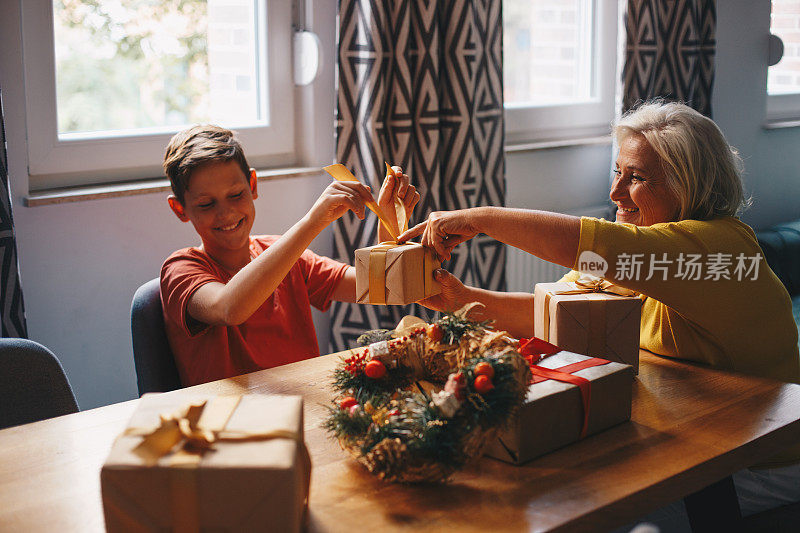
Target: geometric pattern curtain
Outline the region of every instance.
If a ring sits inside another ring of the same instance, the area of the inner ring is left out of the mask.
[[[2,93],[0,89],[0,184],[0,249],[0,312],[1,336],[27,338],[27,331],[21,287],[18,272],[17,254],[11,205],[11,199],[8,172],[6,142],[3,118]]]
[[[668,101],[680,101],[711,118],[711,99],[714,77],[716,9],[714,0],[628,0],[625,21],[626,40],[623,79],[622,112],[626,111],[639,102],[659,96]]]
[[[336,132],[336,157],[376,193],[385,173],[384,161],[402,166],[422,196],[410,223],[419,223],[433,211],[489,205],[504,206],[505,188],[501,2],[480,0],[339,0]],[[496,290],[505,289],[505,245],[481,235],[457,247],[445,267],[466,284]],[[426,318],[429,312],[418,306],[377,306],[336,303],[332,311],[331,350],[340,350],[353,346],[356,338],[367,329],[393,328],[404,314],[413,313]],[[370,214],[365,222],[347,214],[334,225],[334,258],[353,265],[355,249],[375,244],[377,218]]]

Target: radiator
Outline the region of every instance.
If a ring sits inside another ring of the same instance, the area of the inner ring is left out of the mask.
[[[556,281],[569,271],[569,269],[556,264],[545,261],[533,255],[513,247],[507,246],[507,263],[506,267],[507,281],[507,290],[511,292],[532,292],[536,283]],[[609,219],[611,214],[609,205],[604,204],[568,213],[578,216],[590,216]]]

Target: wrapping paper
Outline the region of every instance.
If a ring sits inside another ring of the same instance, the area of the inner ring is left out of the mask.
[[[565,350],[627,364],[634,366],[634,372],[638,374],[641,312],[642,301],[637,297],[625,296],[586,289],[570,282],[537,283],[534,295],[534,335]]]
[[[586,413],[580,389],[576,385],[551,379],[547,379],[530,385],[527,397],[511,427],[502,432],[497,440],[489,445],[486,455],[515,464],[520,464],[579,440],[582,433]],[[601,431],[630,419],[632,398],[633,368],[629,365],[609,361],[608,363],[583,369],[571,374],[589,380],[588,414],[585,431],[587,436]],[[549,369],[558,369],[593,359],[586,356],[566,351],[560,351],[543,359],[537,366]]]
[[[101,472],[101,487],[107,531],[150,531],[171,529],[178,531],[216,530],[265,531],[301,531],[311,469],[303,439],[303,404],[300,396],[243,395],[235,404],[229,418],[225,417],[218,440],[206,449],[197,449],[197,443],[184,449],[179,444],[171,448],[169,439],[164,447],[163,429],[173,423],[168,414],[187,406],[187,402],[198,404],[209,400],[206,409],[231,402],[214,403],[215,399],[230,399],[201,394],[187,399],[186,395],[164,394],[147,394],[142,397],[126,431],[117,438]]]
[[[355,250],[356,286],[357,303],[364,303],[382,305],[406,305],[441,292],[440,284],[433,279],[433,272],[442,265],[436,258],[434,252],[416,243],[409,243],[401,245],[390,243],[383,243],[376,246]]]

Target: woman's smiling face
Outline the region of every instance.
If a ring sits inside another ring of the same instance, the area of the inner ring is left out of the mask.
[[[615,176],[610,193],[610,198],[617,206],[616,221],[644,226],[677,220],[680,212],[680,203],[667,184],[667,177],[660,158],[643,136],[639,134],[634,134],[627,137],[622,141],[615,166]]]

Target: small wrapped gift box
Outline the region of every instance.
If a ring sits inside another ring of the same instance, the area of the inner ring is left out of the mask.
[[[534,335],[565,350],[628,364],[634,367],[634,372],[638,374],[641,309],[642,301],[631,291],[614,286],[598,278],[584,284],[582,277],[579,283],[566,282],[536,283],[534,297]],[[609,292],[607,290],[618,290],[632,296],[625,296]]]
[[[303,439],[303,405],[301,397],[256,395],[228,396],[199,395],[191,398],[170,394],[146,394],[142,398],[126,430],[116,440],[101,472],[102,495],[107,531],[273,531],[301,531],[310,474],[310,463]]]
[[[628,365],[585,356],[567,351],[560,351],[531,366],[533,380],[526,399],[511,427],[503,431],[497,439],[488,446],[486,455],[515,464],[521,464],[592,434],[629,420],[631,415],[633,368]]]
[[[379,245],[355,250],[356,286],[357,303],[385,305],[406,305],[441,292],[440,284],[434,280],[433,272],[442,265],[436,258],[434,252],[416,243],[409,243],[401,245],[390,243],[383,243]]]

